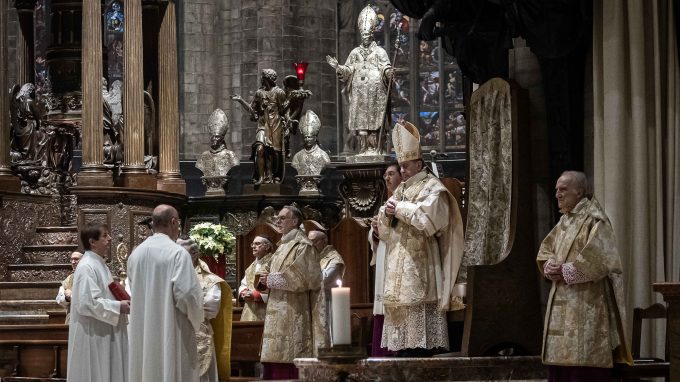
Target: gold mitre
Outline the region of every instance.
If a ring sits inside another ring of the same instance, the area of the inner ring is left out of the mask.
[[[217,107],[213,112],[209,118],[208,123],[208,130],[213,136],[216,135],[224,136],[227,133],[229,125],[229,120],[225,112]]]
[[[300,120],[299,126],[300,130],[304,136],[314,135],[315,137],[318,133],[321,127],[321,123],[319,118],[312,110],[308,110]]]
[[[358,19],[358,28],[360,33],[367,32],[373,33],[378,24],[378,17],[375,11],[371,5],[367,5],[360,13]]]
[[[398,162],[413,160],[422,158],[422,155],[420,143],[420,135],[416,127],[412,124],[405,121],[403,124],[397,123],[394,128],[392,134],[392,139]]]

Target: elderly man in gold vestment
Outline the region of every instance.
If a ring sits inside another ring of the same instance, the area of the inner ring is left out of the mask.
[[[318,255],[312,244],[299,227],[303,220],[301,212],[295,206],[284,206],[277,216],[276,227],[282,237],[272,258],[269,272],[261,272],[260,281],[270,289],[264,326],[261,354],[261,361],[264,367],[264,379],[297,379],[298,373],[293,361],[296,358],[313,356],[324,335],[322,328],[323,309],[318,304],[321,285],[321,271]]]
[[[203,303],[205,319],[196,333],[196,339],[198,347],[198,354],[200,382],[217,382],[228,379],[231,375],[230,364],[231,334],[233,307],[232,302],[232,291],[226,281],[211,272],[207,264],[199,258],[201,252],[198,245],[194,240],[186,238],[176,241],[190,254],[205,298]]]
[[[563,173],[556,183],[556,196],[562,217],[541,244],[537,258],[539,270],[552,282],[545,319],[542,357],[543,363],[549,366],[549,381],[610,381],[613,362],[633,362],[625,333],[625,308],[621,260],[615,245],[614,231],[604,210],[597,201],[586,197],[587,179],[583,172],[569,171]]]
[[[428,356],[449,348],[446,312],[463,308],[462,296],[456,294],[459,289],[455,285],[463,255],[463,225],[457,202],[438,178],[428,172],[422,159],[419,133],[412,124],[407,122],[394,126],[392,137],[402,176],[402,182],[395,190],[392,196],[380,210],[378,218],[378,230],[380,237],[386,244],[384,287],[384,324],[381,344],[401,356]]]
[[[70,303],[72,294],[73,282],[73,278],[76,267],[83,255],[82,253],[76,251],[71,253],[70,259],[72,268],[74,272],[68,275],[67,278],[62,281],[56,300],[57,303],[65,308],[67,312],[65,320],[65,324],[69,324],[70,316]]]
[[[251,245],[252,252],[256,259],[246,268],[245,273],[238,291],[239,298],[244,304],[243,310],[239,321],[264,321],[266,312],[266,304],[268,300],[268,293],[263,290],[261,291],[256,288],[255,283],[256,274],[269,271],[274,249],[271,239],[263,235],[258,235],[254,239]]]
[[[325,313],[324,321],[322,321],[324,337],[323,347],[330,347],[330,331],[332,315],[331,310],[331,288],[337,286],[338,281],[342,281],[344,275],[345,267],[344,261],[342,257],[333,245],[328,244],[328,237],[324,232],[314,230],[309,232],[308,237],[313,244],[318,253],[322,275],[322,289],[317,302],[319,306],[323,305],[323,309]]]

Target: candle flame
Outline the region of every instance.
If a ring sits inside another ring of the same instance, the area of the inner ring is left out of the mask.
[[[338,279],[337,281],[337,285],[338,287],[342,287],[342,280]]]

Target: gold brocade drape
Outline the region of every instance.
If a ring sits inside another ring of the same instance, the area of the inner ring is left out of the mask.
[[[510,237],[510,219],[512,195],[512,150],[513,146],[512,135],[512,104],[510,84],[501,78],[493,78],[480,86],[472,95],[470,103],[469,154],[468,208],[467,227],[465,234],[465,254],[464,265],[496,264],[502,260],[507,254]]]
[[[601,201],[610,217],[617,239],[625,276],[628,314],[631,318],[633,307],[645,307],[662,297],[652,291],[651,283],[680,280],[680,96],[680,82],[673,7],[671,0],[596,0],[593,9],[593,174],[595,195]],[[642,354],[663,355],[663,326],[659,324],[642,333]]]

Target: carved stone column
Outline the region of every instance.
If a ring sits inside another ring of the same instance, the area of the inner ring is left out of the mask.
[[[144,109],[143,64],[142,8],[142,0],[125,0],[124,5],[125,22],[124,37],[124,91],[123,100],[124,130],[123,134],[124,148],[123,183],[125,187],[152,189],[156,188],[155,179],[147,173],[143,162],[144,150]]]
[[[78,186],[113,186],[112,176],[103,165],[103,134],[102,61],[101,5],[101,1],[84,1],[82,12],[82,93],[83,97],[82,116],[82,165],[77,177]]]
[[[159,131],[159,175],[157,189],[175,193],[186,194],[186,185],[180,174],[179,167],[179,141],[178,88],[177,50],[175,2],[171,0],[167,5],[161,24],[159,35]]]
[[[31,82],[31,63],[28,42],[24,36],[21,28],[17,25],[16,40],[16,51],[17,83],[20,84]]]
[[[9,112],[8,76],[8,62],[7,58],[8,54],[7,33],[6,34],[8,21],[7,14],[7,6],[0,6],[0,89],[2,89],[2,93],[0,93],[0,108],[3,112],[0,115],[0,146],[0,191],[13,191],[17,192],[21,189],[19,179],[12,174],[9,166],[10,162],[10,158],[9,154],[10,150],[9,143]]]

